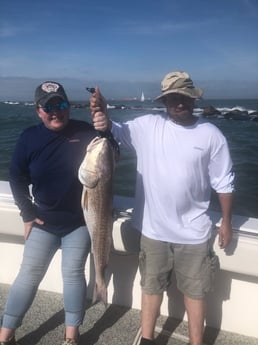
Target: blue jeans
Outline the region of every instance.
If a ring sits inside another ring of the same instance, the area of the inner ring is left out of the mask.
[[[68,234],[62,237],[52,234],[34,227],[25,243],[23,258],[20,270],[10,290],[2,319],[2,327],[14,329],[21,325],[24,316],[34,300],[39,285],[43,278],[56,251],[61,247],[62,255],[63,301],[64,299],[65,321],[65,326],[78,326],[82,323],[84,316],[86,304],[86,292],[85,265],[87,256],[90,250],[90,238],[86,227],[80,227]]]

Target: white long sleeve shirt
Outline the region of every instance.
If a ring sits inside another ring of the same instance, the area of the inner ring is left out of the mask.
[[[112,132],[117,141],[123,146],[136,151],[137,159],[137,176],[135,202],[133,218],[133,225],[145,235],[150,238],[173,243],[183,243],[195,244],[204,242],[210,238],[211,232],[211,221],[206,212],[209,206],[212,187],[218,193],[231,193],[233,189],[233,181],[232,164],[226,139],[217,127],[200,119],[192,126],[181,126],[174,123],[170,120],[167,114],[149,114],[121,124],[113,122]]]

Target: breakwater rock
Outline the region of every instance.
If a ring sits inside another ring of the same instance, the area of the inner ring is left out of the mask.
[[[210,105],[211,106],[204,107],[200,113],[199,113],[201,117],[210,117],[223,118],[228,120],[249,121],[253,121],[258,122],[258,110],[253,111],[249,112],[246,110],[242,110],[237,108],[228,110],[221,111]]]

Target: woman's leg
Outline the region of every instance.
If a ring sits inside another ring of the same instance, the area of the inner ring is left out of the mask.
[[[86,304],[86,291],[85,268],[86,259],[90,249],[90,237],[87,229],[85,226],[77,229],[62,238],[62,271],[64,287],[63,293],[65,314],[66,338],[76,339],[78,336],[78,328],[82,323],[84,316]]]
[[[0,338],[1,341],[7,341],[12,335],[13,337],[16,328],[21,325],[22,319],[34,300],[38,287],[46,272],[50,262],[53,256],[60,245],[60,239],[54,235],[42,230],[35,228],[33,228],[27,241],[26,239],[22,263],[18,274],[10,290],[2,319]]]

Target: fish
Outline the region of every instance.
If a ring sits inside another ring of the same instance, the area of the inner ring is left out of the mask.
[[[116,152],[111,142],[107,138],[97,136],[88,145],[85,156],[79,168],[78,175],[79,179],[83,186],[81,203],[85,220],[91,239],[91,251],[93,255],[95,272],[95,284],[92,302],[93,304],[101,300],[106,306],[107,302],[107,288],[105,280],[105,272],[108,264],[112,243],[113,215],[113,178],[116,160],[115,158]]]

